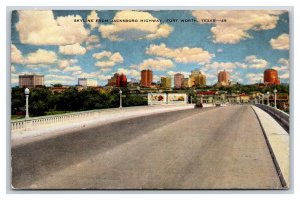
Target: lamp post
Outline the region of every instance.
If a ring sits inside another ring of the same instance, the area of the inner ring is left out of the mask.
[[[122,108],[122,91],[121,90],[119,91],[120,97],[120,104],[119,108]]]
[[[269,96],[270,92],[268,90],[267,95],[267,105],[270,106],[269,101]]]
[[[275,87],[274,92],[274,107],[277,108],[276,101],[276,97],[277,91]]]
[[[26,120],[29,119],[28,103],[28,99],[30,91],[27,87],[25,90],[26,102],[26,114],[25,118]]]

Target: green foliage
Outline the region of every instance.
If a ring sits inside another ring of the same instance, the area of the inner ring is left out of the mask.
[[[11,97],[11,114],[15,114],[17,112],[23,107],[24,107],[25,99],[24,89],[23,89],[16,87],[14,88],[12,88]]]
[[[29,110],[30,116],[40,116],[56,112],[66,112],[90,110],[108,108],[119,107],[120,93],[119,95],[120,88],[115,88],[109,93],[102,93],[93,88],[89,88],[78,91],[75,87],[71,87],[60,93],[53,93],[47,88],[32,88],[29,97]],[[230,87],[207,87],[199,90],[218,90],[227,91],[227,93],[243,93],[260,92],[265,93],[268,91],[272,93],[276,87],[278,93],[289,93],[289,85],[284,84],[276,86],[242,85],[238,84]],[[11,99],[11,114],[14,115],[20,111],[25,112],[25,100],[24,89],[16,87],[12,88]],[[147,99],[140,95],[136,94],[128,94],[128,88],[121,88],[122,94],[127,96],[122,99],[124,107],[133,106],[147,105]],[[195,88],[190,88],[185,91],[188,95],[189,103],[192,97],[194,103],[196,100]]]
[[[92,88],[83,89],[82,91],[78,91],[75,87],[71,87],[60,93],[53,93],[47,88],[32,88],[29,97],[29,110],[30,116],[39,116],[64,112],[79,111],[98,109],[117,107],[119,107],[119,89],[115,88],[111,93],[102,93]],[[20,110],[25,111],[25,100],[24,89],[16,88],[12,88],[12,103],[11,107],[12,111],[12,114],[16,114]],[[123,99],[123,106],[132,106],[147,105],[147,100],[142,97],[138,95],[127,95],[127,97]],[[126,88],[122,88],[123,95],[126,95],[128,91]]]
[[[123,105],[124,107],[133,106],[147,105],[148,104],[148,100],[145,98],[139,95],[130,95],[126,96],[126,98],[123,98]]]

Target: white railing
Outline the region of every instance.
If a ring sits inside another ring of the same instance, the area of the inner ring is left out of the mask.
[[[23,119],[17,120],[11,120],[11,129],[12,131],[19,130],[32,130],[38,127],[56,124],[62,124],[70,121],[74,122],[78,121],[82,121],[83,119],[94,118],[98,117],[101,112],[103,112],[103,110],[95,110],[91,111],[86,111],[80,112],[68,113],[64,114],[47,116],[30,118],[27,120]]]
[[[258,107],[264,110],[279,120],[282,124],[288,128],[289,128],[289,114],[279,109],[269,106],[261,104],[254,104]]]

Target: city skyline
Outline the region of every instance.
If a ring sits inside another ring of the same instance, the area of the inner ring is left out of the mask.
[[[211,11],[200,10],[196,11],[17,11],[13,12],[12,21],[11,72],[12,86],[16,86],[18,82],[18,75],[28,73],[45,74],[45,85],[58,83],[70,85],[75,85],[78,78],[96,78],[99,85],[105,85],[108,79],[112,77],[114,73],[124,73],[128,79],[140,79],[140,71],[144,69],[153,69],[153,81],[159,81],[161,76],[173,76],[177,73],[181,73],[187,78],[192,70],[197,69],[204,73],[207,78],[207,84],[211,85],[217,82],[217,74],[224,69],[230,73],[231,81],[247,84],[257,83],[263,80],[263,71],[269,68],[277,69],[281,83],[289,83],[289,24],[288,13],[283,11]],[[124,15],[130,18],[148,19],[154,21],[145,23],[125,22],[120,23],[108,21],[104,23],[90,22],[74,22],[75,19],[124,19]],[[225,19],[230,22],[202,23],[202,18],[212,18]],[[198,19],[198,22],[178,22],[166,21],[171,18],[176,19]],[[248,22],[242,25],[238,22],[243,20]],[[43,19],[37,22],[36,17]],[[222,29],[222,34],[217,31]]]

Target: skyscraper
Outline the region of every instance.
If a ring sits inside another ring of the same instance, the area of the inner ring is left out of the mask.
[[[141,84],[139,84],[143,87],[151,87],[153,80],[153,72],[150,70],[142,70],[141,73]]]
[[[184,75],[180,73],[178,73],[174,75],[174,86],[175,88],[179,88],[183,87],[184,83]]]
[[[116,83],[116,87],[126,87],[127,85],[127,79],[126,75],[122,73],[122,74],[117,77]]]
[[[123,74],[115,73],[113,77],[110,79],[108,79],[108,84],[109,86],[120,87],[126,87],[127,85],[127,79],[126,75],[122,73]]]
[[[206,76],[200,72],[198,75],[198,76],[195,77],[195,86],[205,86],[206,84]]]
[[[218,74],[218,84],[222,86],[228,86],[229,84],[229,73],[224,70],[225,71],[220,71]]]
[[[273,85],[279,85],[280,83],[280,81],[278,77],[278,72],[276,70],[272,69],[266,69],[264,72],[264,84]]]
[[[26,88],[24,87],[31,88],[32,88],[44,86],[44,75],[35,75],[37,74],[28,75],[24,74],[26,75],[19,75],[19,87],[22,88]]]
[[[164,88],[171,88],[171,77],[161,77],[161,87]]]
[[[205,86],[206,84],[206,76],[203,74],[202,74],[200,70],[194,70],[191,72],[190,79],[190,87],[197,86]]]

